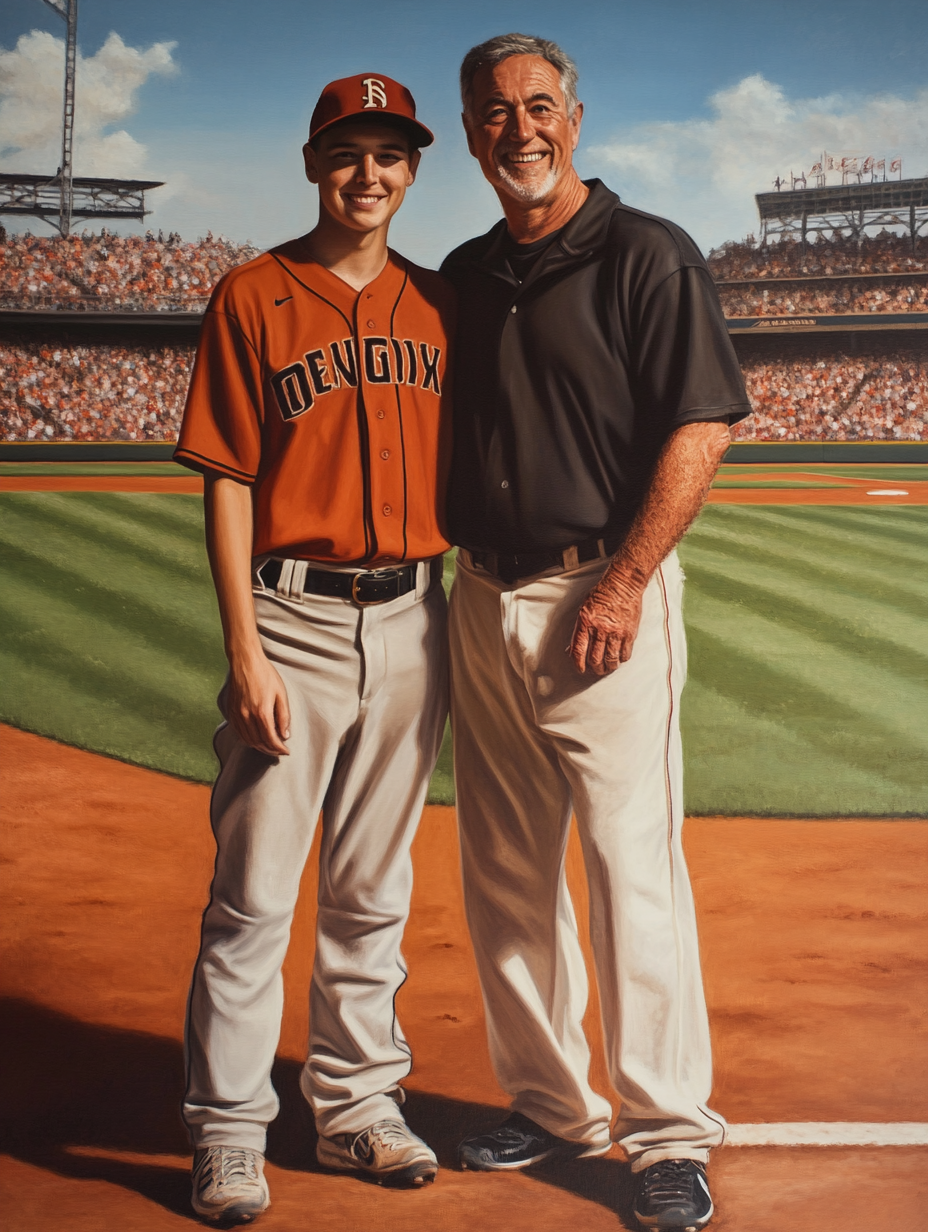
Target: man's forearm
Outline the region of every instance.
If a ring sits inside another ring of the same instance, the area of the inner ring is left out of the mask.
[[[205,482],[205,503],[207,548],[222,622],[226,653],[231,663],[235,659],[262,653],[256,625],[252,595],[251,565],[253,532],[253,518],[250,487],[229,478],[208,475]]]
[[[706,500],[713,477],[730,441],[727,425],[709,422],[687,424],[675,431],[662,450],[642,505],[623,543],[609,567],[579,611],[569,651],[579,671],[603,675],[613,671],[631,655],[640,620],[643,594],[654,572],[680,540]]]
[[[643,590],[659,565],[680,541],[704,504],[714,476],[730,442],[729,426],[714,422],[698,422],[678,428],[668,440],[659,456],[646,496],[625,540],[617,553],[601,585]]]
[[[290,715],[286,689],[276,669],[265,656],[258,633],[252,589],[251,565],[253,540],[253,518],[250,488],[228,478],[209,476],[206,481],[205,496],[207,546],[219,605],[230,672],[226,703],[227,719],[246,743],[266,755],[275,757],[287,755],[286,740],[289,736]]]

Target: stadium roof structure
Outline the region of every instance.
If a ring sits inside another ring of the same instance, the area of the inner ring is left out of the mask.
[[[916,238],[923,227],[928,227],[928,177],[808,189],[796,189],[757,194],[755,198],[761,222],[763,244],[772,236],[795,238],[805,241],[808,234],[817,232],[844,235],[859,241],[868,228],[902,227],[910,234],[914,251]]]
[[[161,186],[164,182],[84,177],[71,179],[72,197],[70,218],[95,219],[142,219],[152,211],[145,210],[145,192]],[[60,177],[0,172],[0,215],[33,216],[57,226],[60,215]]]

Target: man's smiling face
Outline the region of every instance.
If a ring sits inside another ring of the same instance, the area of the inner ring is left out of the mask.
[[[562,176],[572,166],[572,154],[579,140],[582,104],[577,104],[573,116],[569,116],[557,69],[542,57],[521,54],[479,69],[474,79],[471,106],[463,117],[470,151],[478,160],[485,176],[497,191],[525,204],[540,204],[550,196]]]
[[[339,123],[320,135],[314,143],[303,146],[307,178],[319,187],[321,208],[343,225],[355,231],[373,231],[387,224],[402,204],[407,188],[413,183],[420,156],[402,127],[360,120]]]

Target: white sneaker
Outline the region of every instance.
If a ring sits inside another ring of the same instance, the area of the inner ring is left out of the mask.
[[[437,1159],[431,1149],[400,1120],[383,1120],[358,1134],[343,1134],[328,1138],[320,1136],[317,1147],[317,1159],[322,1166],[337,1170],[362,1170],[382,1183],[405,1186],[422,1186],[433,1181],[438,1171]]]
[[[193,1171],[192,1207],[197,1214],[209,1221],[226,1224],[252,1223],[270,1204],[269,1190],[264,1175],[264,1156],[254,1150],[230,1146],[214,1146],[195,1151]]]

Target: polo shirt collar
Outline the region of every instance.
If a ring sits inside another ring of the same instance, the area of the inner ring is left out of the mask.
[[[586,200],[563,228],[556,242],[542,253],[523,285],[533,282],[545,274],[574,264],[595,252],[605,241],[610,220],[619,197],[595,178],[584,182],[590,191]],[[478,261],[488,272],[515,284],[516,280],[509,267],[505,244],[507,225],[504,218],[490,233],[493,238],[483,257]]]

